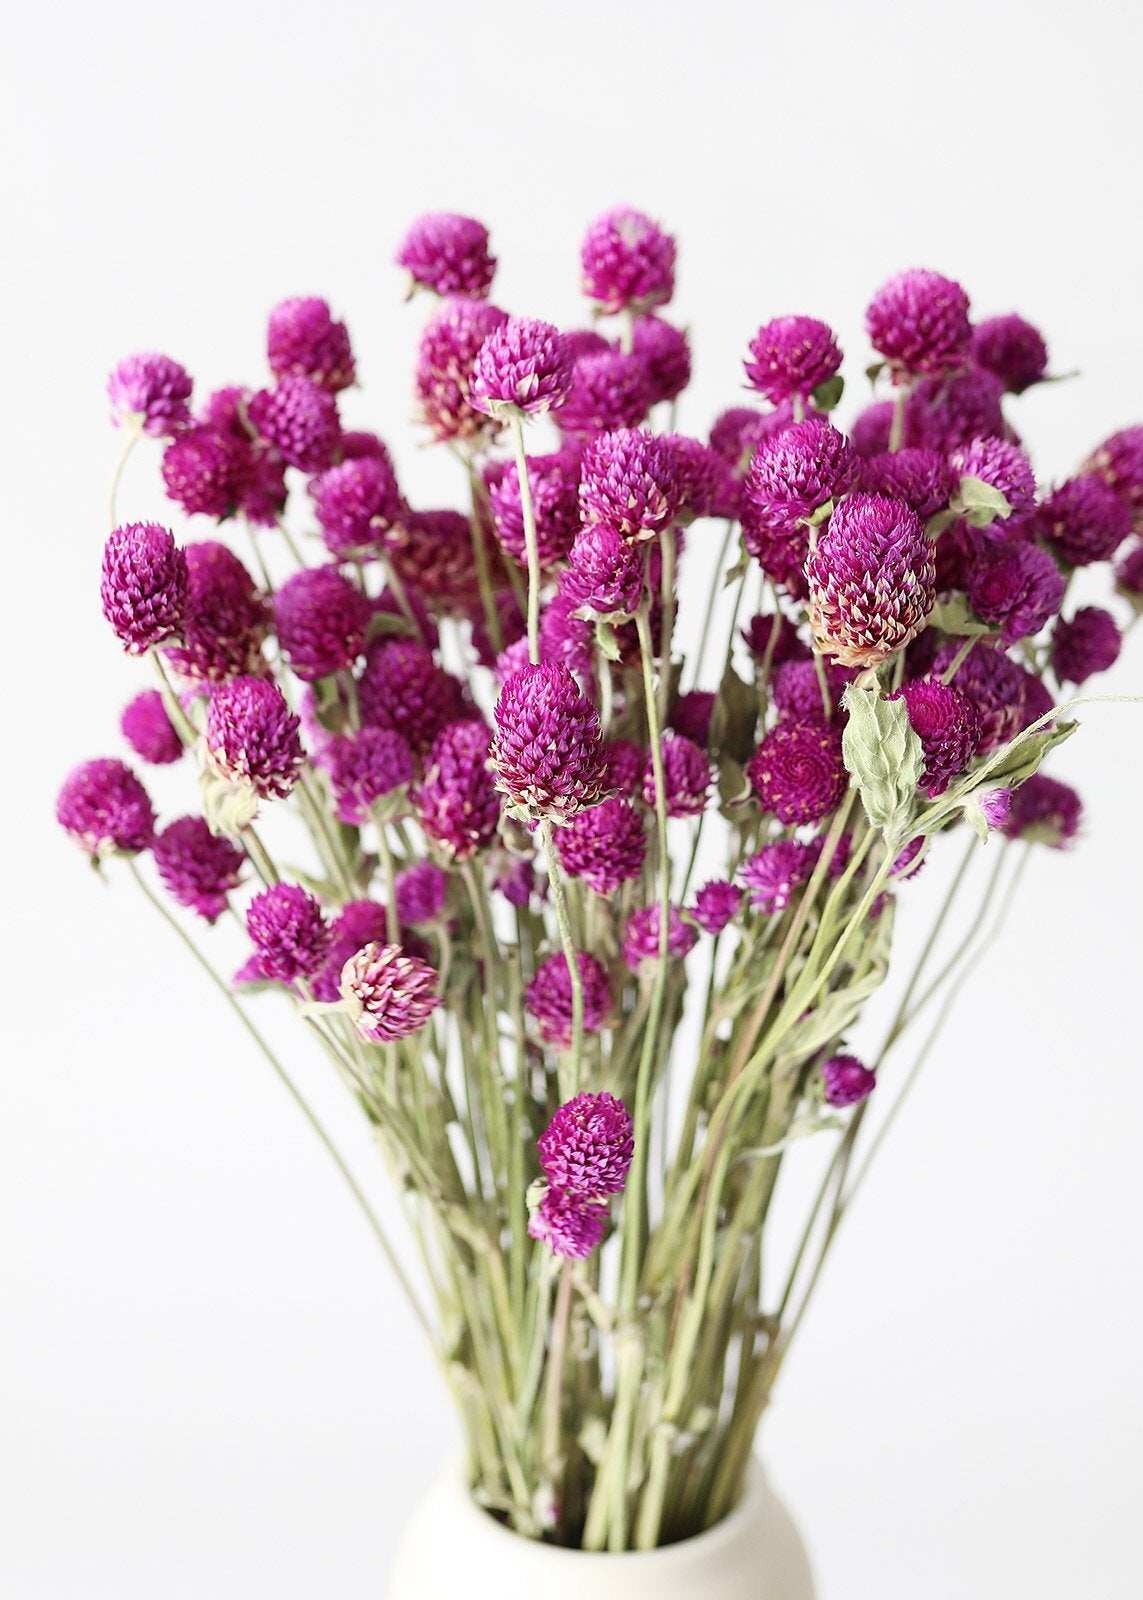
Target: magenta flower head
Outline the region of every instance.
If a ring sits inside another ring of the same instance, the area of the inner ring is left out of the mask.
[[[894,400],[876,401],[863,409],[854,420],[850,428],[850,438],[854,449],[861,458],[869,460],[888,451],[895,408]]]
[[[548,1246],[552,1253],[562,1259],[586,1259],[601,1242],[608,1218],[606,1207],[593,1199],[581,1197],[553,1187],[548,1187],[528,1221],[528,1232],[530,1237]]]
[[[223,442],[228,456],[227,485],[233,505],[255,526],[272,527],[286,505],[285,465],[279,453],[267,441],[252,434],[248,418],[249,395],[239,387],[227,387],[209,395],[199,419],[203,428]],[[198,470],[191,459],[175,457],[178,470]],[[181,499],[180,493],[169,482],[168,489],[174,498]]]
[[[804,721],[822,717],[825,712],[817,667],[812,659],[785,661],[773,674],[770,690],[770,697],[780,717]],[[835,706],[838,697],[829,681],[829,667],[827,667],[827,686],[830,691],[831,711]]]
[[[604,772],[601,729],[598,714],[565,666],[544,664],[524,667],[505,682],[495,708],[496,735],[491,750],[497,785],[512,807],[522,814],[563,823],[602,796]]]
[[[181,643],[164,648],[164,654],[180,680],[190,683],[218,682],[237,675],[262,675],[266,670],[261,648],[268,628],[269,608],[240,559],[223,543],[212,541],[191,542],[185,549],[188,584],[187,605],[180,632]]]
[[[800,639],[797,627],[781,613],[758,613],[741,629],[741,636],[749,651],[758,661],[769,660],[772,668],[790,660],[812,660],[812,652]]]
[[[423,780],[415,792],[415,806],[421,829],[432,842],[454,860],[464,861],[496,840],[500,815],[500,804],[489,763],[491,736],[488,727],[480,720],[454,722],[445,727],[434,740],[426,760]]]
[[[843,761],[839,728],[819,718],[800,722],[782,719],[765,737],[746,766],[746,774],[764,810],[773,812],[782,823],[798,825],[818,822],[838,806],[850,781]]]
[[[931,798],[944,793],[953,779],[963,773],[978,749],[982,735],[980,716],[971,700],[953,684],[945,685],[938,677],[907,682],[891,697],[904,699],[911,727],[920,740],[924,758],[922,786]]]
[[[147,792],[138,778],[124,763],[113,759],[98,759],[82,763],[71,772],[60,789],[56,804],[56,820],[86,853],[97,858],[116,852],[137,854],[150,844],[154,831],[155,815]]]
[[[1070,620],[1059,618],[1053,631],[1051,651],[1052,666],[1060,683],[1069,682],[1079,685],[1096,673],[1108,670],[1118,658],[1121,646],[1121,634],[1114,617],[1105,609],[1093,606],[1079,608]]]
[[[154,837],[151,849],[156,868],[167,891],[176,902],[213,924],[227,908],[229,893],[239,885],[245,854],[225,837],[213,834],[204,817],[197,815],[188,815],[175,820]]]
[[[545,1043],[563,1049],[569,1048],[573,1038],[573,1005],[571,981],[566,956],[561,952],[549,957],[539,965],[526,991],[526,1008],[538,1023],[541,1036]],[[589,1033],[600,1032],[607,1024],[611,1009],[611,997],[606,971],[595,957],[583,952],[576,952],[583,994],[583,1027]]]
[[[391,729],[403,735],[416,755],[424,754],[444,727],[462,716],[464,709],[460,683],[435,662],[430,649],[412,639],[396,638],[377,640],[368,648],[365,665],[357,686],[362,723]]]
[[[1138,543],[1126,552],[1117,564],[1115,571],[1117,584],[1119,590],[1136,604],[1143,598],[1143,543]]]
[[[1001,492],[1008,501],[1012,515],[1030,511],[1035,502],[1036,484],[1032,469],[1023,451],[1009,441],[993,436],[977,439],[955,450],[950,457],[950,465],[958,479],[969,477],[979,480]]]
[[[128,524],[112,531],[104,546],[101,583],[102,611],[127,653],[141,655],[179,630],[187,607],[188,577],[186,555],[177,545],[171,532],[155,523]]]
[[[949,452],[980,438],[1005,435],[1006,426],[1002,410],[1003,386],[993,374],[982,368],[974,367],[950,375],[920,379],[910,395],[905,410],[904,442],[907,447],[921,447]]]
[[[351,667],[363,651],[371,612],[365,595],[334,566],[301,569],[281,585],[274,598],[274,622],[281,648],[295,674],[307,683]]]
[[[474,408],[500,420],[510,414],[537,415],[561,406],[571,390],[573,367],[558,329],[539,319],[510,318],[489,335],[476,355],[469,395]]]
[[[1126,504],[1101,476],[1088,472],[1066,482],[1049,497],[1038,510],[1035,517],[1035,529],[1060,561],[1073,568],[1112,559],[1131,531],[1131,514]]]
[[[709,440],[711,447],[730,468],[737,473],[745,470],[753,451],[762,438],[766,418],[752,407],[733,407],[721,412],[710,429]]]
[[[658,962],[659,955],[661,918],[659,903],[632,912],[625,926],[622,947],[624,961],[632,971],[638,973],[644,962]],[[667,954],[669,958],[684,959],[697,942],[697,933],[691,923],[685,920],[676,907],[670,906],[668,917]]]
[[[454,295],[481,298],[487,295],[495,273],[496,259],[490,252],[488,230],[478,220],[451,213],[427,213],[413,223],[397,250],[394,263],[408,272],[412,287],[421,286],[441,296]]]
[[[387,920],[387,909],[374,900],[349,901],[334,919],[331,929],[331,941],[326,955],[320,967],[310,980],[313,997],[324,1004],[336,1003],[340,997],[340,982],[345,963],[367,944],[372,942],[385,943]]]
[[[345,323],[333,319],[328,303],[319,297],[295,297],[281,302],[270,311],[267,332],[267,353],[271,371],[277,379],[293,376],[309,378],[331,392],[336,392],[352,385],[356,378],[354,357]]]
[[[935,602],[935,566],[933,549],[915,513],[902,503],[881,496],[854,494],[839,504],[806,564],[810,622],[821,649],[844,665],[865,668],[879,665],[920,633]]]
[[[959,284],[932,271],[915,269],[900,273],[883,284],[872,299],[866,313],[866,325],[873,346],[897,371],[912,374],[939,374],[965,364],[971,341],[968,296]]]
[[[1018,394],[1045,378],[1048,362],[1048,352],[1042,334],[1031,324],[1014,313],[986,319],[975,326],[972,333],[971,352],[976,362],[999,378],[1008,392]]]
[[[284,797],[292,790],[304,759],[299,733],[299,719],[291,712],[277,684],[263,678],[237,677],[215,687],[208,707],[205,740],[208,765],[217,775],[231,782],[250,784],[262,798]]]
[[[604,765],[604,790],[631,799],[640,798],[646,757],[642,747],[627,739],[614,739],[605,744],[603,753]]]
[[[666,437],[628,428],[601,435],[590,443],[583,456],[579,494],[581,515],[585,526],[604,523],[632,541],[650,540],[670,526],[681,509],[683,487],[679,480],[675,455]]]
[[[161,437],[170,436],[190,420],[188,402],[192,392],[192,380],[184,368],[171,358],[155,353],[142,353],[124,358],[113,370],[108,379],[107,390],[114,427],[132,425],[150,436]]]
[[[744,364],[749,385],[776,405],[788,399],[807,400],[814,389],[835,375],[841,366],[842,354],[831,329],[823,322],[808,316],[792,315],[777,318],[760,327],[749,346],[749,355]]]
[[[741,890],[726,880],[710,880],[696,892],[694,902],[689,911],[690,917],[709,935],[716,936],[724,930],[739,912],[743,896]]]
[[[430,861],[419,861],[400,871],[395,877],[395,896],[398,915],[401,924],[427,924],[439,917],[445,906],[448,886],[448,874],[441,868]]]
[[[717,702],[717,695],[713,691],[691,690],[677,697],[668,718],[668,726],[674,732],[682,735],[703,749],[709,746],[713,716]]]
[[[1006,825],[1010,816],[1013,798],[1013,791],[1005,787],[996,787],[980,790],[973,795],[972,799],[990,830],[1002,830]]]
[[[641,599],[644,582],[643,564],[636,548],[609,524],[597,523],[576,534],[568,556],[568,568],[561,578],[561,591],[582,615],[599,618],[634,615]]]
[[[264,977],[289,984],[313,974],[320,965],[331,941],[331,931],[315,898],[297,884],[277,883],[255,896],[247,909],[246,926],[257,952],[260,970]]]
[[[980,620],[996,625],[1006,646],[1036,633],[1058,612],[1065,593],[1065,580],[1052,557],[1043,548],[1030,543],[982,538],[976,543],[967,573],[965,586],[971,607]]]
[[[476,359],[485,341],[508,321],[505,312],[483,301],[454,297],[446,299],[426,324],[421,336],[415,375],[415,392],[421,417],[439,440],[472,438],[487,432],[492,425],[488,416],[472,404],[471,387]]]
[[[315,513],[327,549],[338,558],[373,551],[402,513],[403,503],[391,462],[387,455],[351,458],[325,471],[309,485]]]
[[[236,498],[232,453],[226,441],[212,428],[193,424],[177,433],[163,451],[161,473],[168,497],[183,508],[188,515],[201,514],[221,520],[233,510]]]
[[[339,820],[358,827],[367,820],[375,806],[381,806],[385,818],[391,818],[404,811],[405,792],[414,779],[414,764],[411,750],[402,736],[390,730],[365,726],[356,735],[337,740],[332,747],[330,762],[330,779]]]
[[[686,333],[654,315],[635,317],[633,328],[633,352],[646,363],[651,393],[651,404],[675,400],[689,384],[691,376],[691,353]]]
[[[748,892],[752,906],[768,914],[775,914],[788,908],[795,891],[809,880],[818,859],[819,851],[815,845],[803,843],[795,839],[781,839],[765,845],[742,864],[738,875]]]
[[[650,371],[646,360],[639,354],[609,349],[578,358],[574,365],[572,386],[559,415],[559,425],[565,434],[589,436],[600,432],[638,426],[643,422],[653,402]]]
[[[977,754],[986,754],[1011,738],[1021,729],[1026,691],[1021,668],[1001,650],[979,643],[974,645],[956,670],[952,682],[974,705],[980,718],[981,736]],[[934,676],[943,676],[959,652],[959,641],[952,641],[939,651],[933,664]]]
[[[581,811],[555,833],[557,853],[565,872],[582,880],[599,895],[610,895],[624,883],[635,880],[641,873],[646,851],[646,836],[643,819],[628,799],[616,795]]]
[[[866,492],[904,501],[923,522],[947,506],[958,481],[942,452],[918,447],[877,454],[864,463],[861,473],[861,487]]]
[[[851,486],[857,471],[856,457],[844,436],[822,419],[812,418],[788,428],[764,441],[755,452],[746,475],[743,504],[743,542],[747,551],[775,581],[798,593],[805,592],[801,573],[809,550],[808,519]]]
[[[1143,505],[1143,426],[1134,426],[1116,433],[1098,447],[1087,464],[1086,469],[1099,475],[1107,486],[1121,498],[1137,517]]]
[[[374,1042],[394,1042],[410,1036],[426,1024],[433,1012],[442,1002],[436,991],[438,973],[419,957],[405,954],[399,945],[370,942],[346,961],[341,974],[340,991],[361,1036]]]
[[[673,293],[676,250],[675,239],[642,212],[621,206],[604,213],[589,225],[580,249],[581,289],[605,313],[612,314],[627,309],[644,312],[669,301]]]
[[[559,1107],[538,1143],[540,1165],[550,1184],[568,1193],[597,1199],[624,1191],[634,1153],[634,1126],[625,1104],[606,1092],[581,1094]]]
[[[577,457],[572,452],[562,451],[554,454],[529,458],[527,473],[536,525],[537,541],[541,565],[552,566],[567,555],[579,529],[578,494],[579,466]],[[522,565],[527,560],[519,472],[515,462],[511,462],[489,490],[489,502],[499,543],[506,552]]]
[[[275,388],[257,392],[249,401],[248,418],[258,434],[277,450],[286,463],[308,473],[322,473],[332,462],[339,441],[340,427],[336,398],[326,389],[309,377],[291,376],[280,380]]]
[[[1044,843],[1056,848],[1063,848],[1076,836],[1082,817],[1082,804],[1079,796],[1073,788],[1042,773],[1036,773],[1025,780],[1015,791],[1007,822],[1003,826],[1004,834],[1010,838]]]
[[[876,1086],[876,1074],[852,1055],[840,1054],[829,1059],[822,1064],[821,1071],[826,1101],[834,1107],[843,1108],[855,1105],[866,1099]]]
[[[685,736],[670,732],[662,738],[661,748],[667,816],[677,818],[700,816],[705,811],[713,777],[711,764],[707,751]],[[643,780],[643,799],[649,807],[657,803],[653,761],[648,757]]]
[[[152,765],[166,765],[177,761],[183,753],[182,742],[168,715],[161,693],[157,690],[148,690],[135,697],[125,708],[121,716],[120,727],[124,737],[136,755]]]

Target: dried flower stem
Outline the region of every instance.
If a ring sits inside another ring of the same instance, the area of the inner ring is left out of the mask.
[[[523,431],[523,419],[519,411],[511,409],[508,416],[518,474],[528,574],[527,629],[530,662],[537,664],[540,660],[539,637],[539,603],[541,579],[537,529]]]

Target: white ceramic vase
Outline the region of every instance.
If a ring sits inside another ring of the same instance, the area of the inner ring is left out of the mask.
[[[789,1515],[770,1487],[760,1466],[754,1465],[744,1498],[736,1510],[713,1529],[691,1539],[647,1553],[601,1554],[567,1550],[526,1539],[505,1528],[472,1501],[460,1466],[455,1463],[440,1475],[415,1510],[399,1545],[390,1583],[389,1600],[606,1600],[806,1600],[814,1600],[814,1587],[805,1548]]]

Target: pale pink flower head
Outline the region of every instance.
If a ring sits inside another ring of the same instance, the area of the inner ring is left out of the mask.
[[[367,944],[347,960],[342,970],[340,988],[358,1032],[366,1039],[375,1042],[395,1042],[410,1036],[424,1026],[442,1001],[436,990],[439,979],[436,971],[419,957],[406,954],[399,945],[374,942]]]
[[[497,261],[490,251],[488,229],[477,220],[462,215],[441,212],[424,214],[413,223],[397,250],[394,263],[409,273],[412,285],[424,287],[441,296],[485,297],[490,289]]]
[[[59,791],[56,804],[56,817],[59,824],[87,854],[97,858],[113,852],[135,854],[147,848],[154,834],[155,815],[149,796],[137,776],[122,762],[112,759],[97,759],[80,764],[70,773]]]
[[[117,428],[131,423],[152,437],[169,437],[190,420],[189,401],[193,387],[191,377],[179,363],[162,354],[147,352],[125,357],[113,370],[108,379],[107,392],[111,405],[112,422]]]
[[[676,252],[675,239],[643,213],[628,207],[617,207],[603,214],[589,225],[580,249],[581,288],[606,314],[626,310],[647,311],[670,300],[673,293]]]
[[[823,322],[809,316],[789,315],[776,318],[761,327],[750,342],[748,359],[744,362],[748,385],[776,405],[790,399],[807,400],[814,389],[835,375],[841,366],[842,354],[832,330]]]
[[[327,302],[319,297],[294,297],[281,302],[270,311],[267,330],[267,353],[271,372],[279,379],[289,376],[307,377],[333,393],[353,385],[356,376],[354,357],[345,323],[334,319]]]
[[[572,388],[573,368],[561,335],[555,327],[539,319],[509,318],[486,338],[475,359],[469,397],[474,408],[498,419],[509,414],[538,415],[561,406]]]
[[[872,298],[866,313],[867,329],[874,348],[897,370],[912,374],[939,374],[963,365],[968,355],[971,339],[968,295],[958,283],[926,269],[910,269],[887,280]]]

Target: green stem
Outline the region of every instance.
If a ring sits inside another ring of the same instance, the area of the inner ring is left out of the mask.
[[[523,432],[523,418],[520,412],[514,409],[508,413],[518,474],[528,571],[527,633],[529,644],[529,656],[532,664],[539,664],[539,603],[541,579],[537,530]]]
[[[143,433],[143,416],[133,415],[125,419],[123,426],[124,440],[120,452],[116,460],[109,489],[109,510],[110,528],[115,529],[117,525],[117,501],[119,488],[125,467],[135,445]]]
[[[582,975],[572,933],[562,872],[555,848],[551,822],[546,819],[540,823],[540,835],[547,865],[550,886],[560,939],[568,971],[572,998],[572,1041],[569,1062],[560,1061],[560,1099],[566,1102],[578,1093],[581,1080],[584,1028],[584,1001]]]
[[[715,609],[718,596],[725,582],[725,567],[735,523],[733,519],[728,519],[724,530],[706,603],[695,660],[692,682],[692,689],[699,685]],[[733,639],[733,626],[730,633]]]

